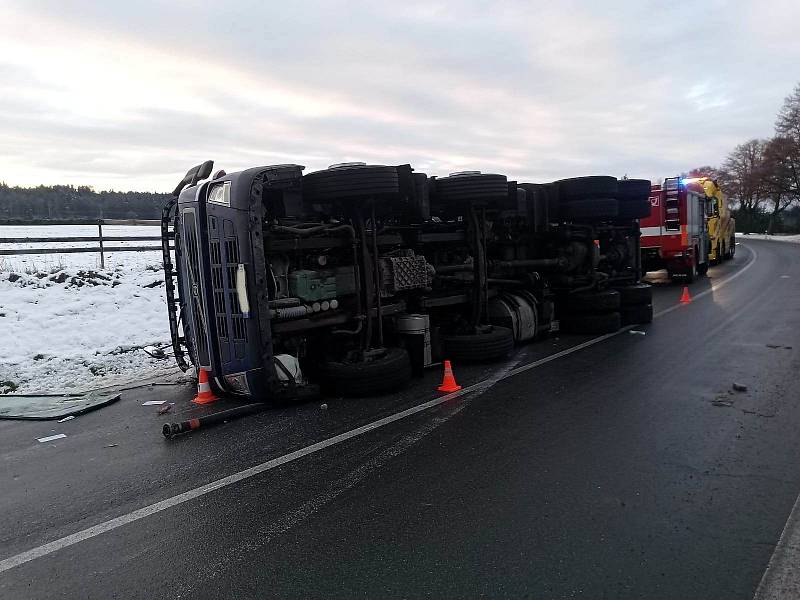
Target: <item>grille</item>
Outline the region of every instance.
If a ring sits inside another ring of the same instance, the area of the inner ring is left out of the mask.
[[[196,220],[194,211],[184,211],[184,239],[186,251],[185,253],[188,273],[188,294],[191,299],[191,308],[195,319],[193,330],[197,352],[198,364],[205,365],[209,364],[205,315],[200,297],[201,284]]]
[[[246,320],[242,314],[236,290],[236,273],[240,259],[240,248],[233,221],[209,215],[209,246],[216,327],[220,356],[223,363],[227,363],[235,358],[242,359],[245,353],[245,344],[248,338]]]

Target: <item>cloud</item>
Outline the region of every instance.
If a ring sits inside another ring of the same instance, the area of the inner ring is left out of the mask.
[[[800,7],[789,0],[764,1],[756,10],[747,2],[697,2],[614,1],[597,6],[589,2],[408,2],[400,6],[366,2],[297,2],[275,7],[252,0],[207,5],[188,1],[171,3],[26,0],[5,9],[6,32],[0,40],[0,73],[5,85],[0,101],[0,179],[25,185],[60,182],[129,189],[170,190],[189,166],[211,157],[228,170],[275,162],[299,162],[312,170],[346,160],[407,163],[436,175],[467,168],[501,172],[519,180],[546,180],[595,172],[658,178],[702,164],[718,164],[732,147],[749,137],[769,135],[776,110],[795,82],[800,46],[787,25],[800,19]]]

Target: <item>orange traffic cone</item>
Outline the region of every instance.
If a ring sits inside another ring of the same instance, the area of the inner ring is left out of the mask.
[[[682,304],[687,304],[691,302],[692,300],[690,296],[688,286],[684,286],[683,292],[679,302]]]
[[[444,375],[442,383],[437,389],[439,391],[448,393],[457,391],[463,388],[457,384],[454,376],[450,361],[445,359],[444,364]]]
[[[208,370],[201,368],[199,369],[198,388],[198,392],[196,396],[192,401],[193,403],[203,405],[211,403],[219,399],[215,394],[211,391],[208,378]]]

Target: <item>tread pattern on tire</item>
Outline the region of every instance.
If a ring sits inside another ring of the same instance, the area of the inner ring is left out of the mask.
[[[615,333],[622,325],[620,312],[608,312],[610,313],[592,314],[573,314],[560,318],[560,329],[568,333],[597,334],[602,334]]]
[[[506,327],[494,326],[490,330],[483,333],[467,335],[443,335],[443,341],[447,359],[457,362],[486,362],[501,359],[513,351],[514,339],[512,330]]]
[[[648,217],[651,213],[652,208],[649,199],[651,187],[651,181],[642,179],[619,180],[616,197],[619,202],[619,209],[618,218],[625,219],[639,219]]]
[[[639,283],[631,285],[614,288],[620,293],[620,306],[626,306],[648,304],[652,303],[652,286],[644,283]]]
[[[652,208],[648,198],[643,200],[620,201],[619,205],[618,218],[623,219],[641,219],[650,216]]]
[[[618,182],[616,178],[609,176],[591,176],[587,177],[583,177],[564,179],[554,182],[558,186],[560,199],[564,202],[571,202],[594,198],[615,198],[618,191]]]
[[[508,183],[506,175],[488,174],[477,174],[473,175],[462,175],[440,178],[436,180],[436,195],[446,202],[489,202],[507,200],[509,192]]]
[[[642,304],[623,306],[620,312],[622,325],[641,324],[651,323],[653,319],[653,308],[651,303]]]
[[[401,387],[411,379],[412,373],[410,359],[406,350],[399,348],[387,348],[384,356],[378,360],[367,361],[358,363],[334,361],[326,361],[320,365],[318,374],[325,390],[331,393],[354,397],[385,393]]]
[[[334,168],[308,174],[303,177],[304,193],[309,200],[336,200],[353,197],[394,195],[399,193],[399,176],[396,166],[366,165],[343,168]]]
[[[597,292],[582,292],[571,294],[565,296],[562,304],[567,313],[599,313],[616,311],[620,308],[621,302],[621,298],[620,293],[616,290],[604,290]]]
[[[607,219],[616,218],[619,213],[619,204],[617,200],[613,198],[596,198],[594,199],[576,200],[565,203],[561,203],[559,209],[560,216],[565,219]]]

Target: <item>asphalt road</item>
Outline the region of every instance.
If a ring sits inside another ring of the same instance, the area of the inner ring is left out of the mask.
[[[691,286],[694,302],[677,307],[682,287],[654,276],[657,319],[638,334],[623,332],[541,364],[540,360],[588,341],[590,337],[564,336],[520,348],[505,364],[455,369],[460,383],[474,389],[399,419],[391,417],[435,398],[440,373],[433,371],[401,393],[368,400],[326,399],[327,411],[317,402],[274,410],[165,442],[159,431],[165,419],[140,403],[156,398],[176,402],[172,420],[196,413],[190,387],[150,387],[124,392],[121,402],[65,423],[0,421],[0,598],[201,598],[332,597],[741,598],[753,598],[800,490],[800,259],[800,246],[748,241],[739,246],[737,256]],[[44,444],[35,438],[64,432],[68,437]],[[747,392],[732,392],[733,382],[747,385]]]

